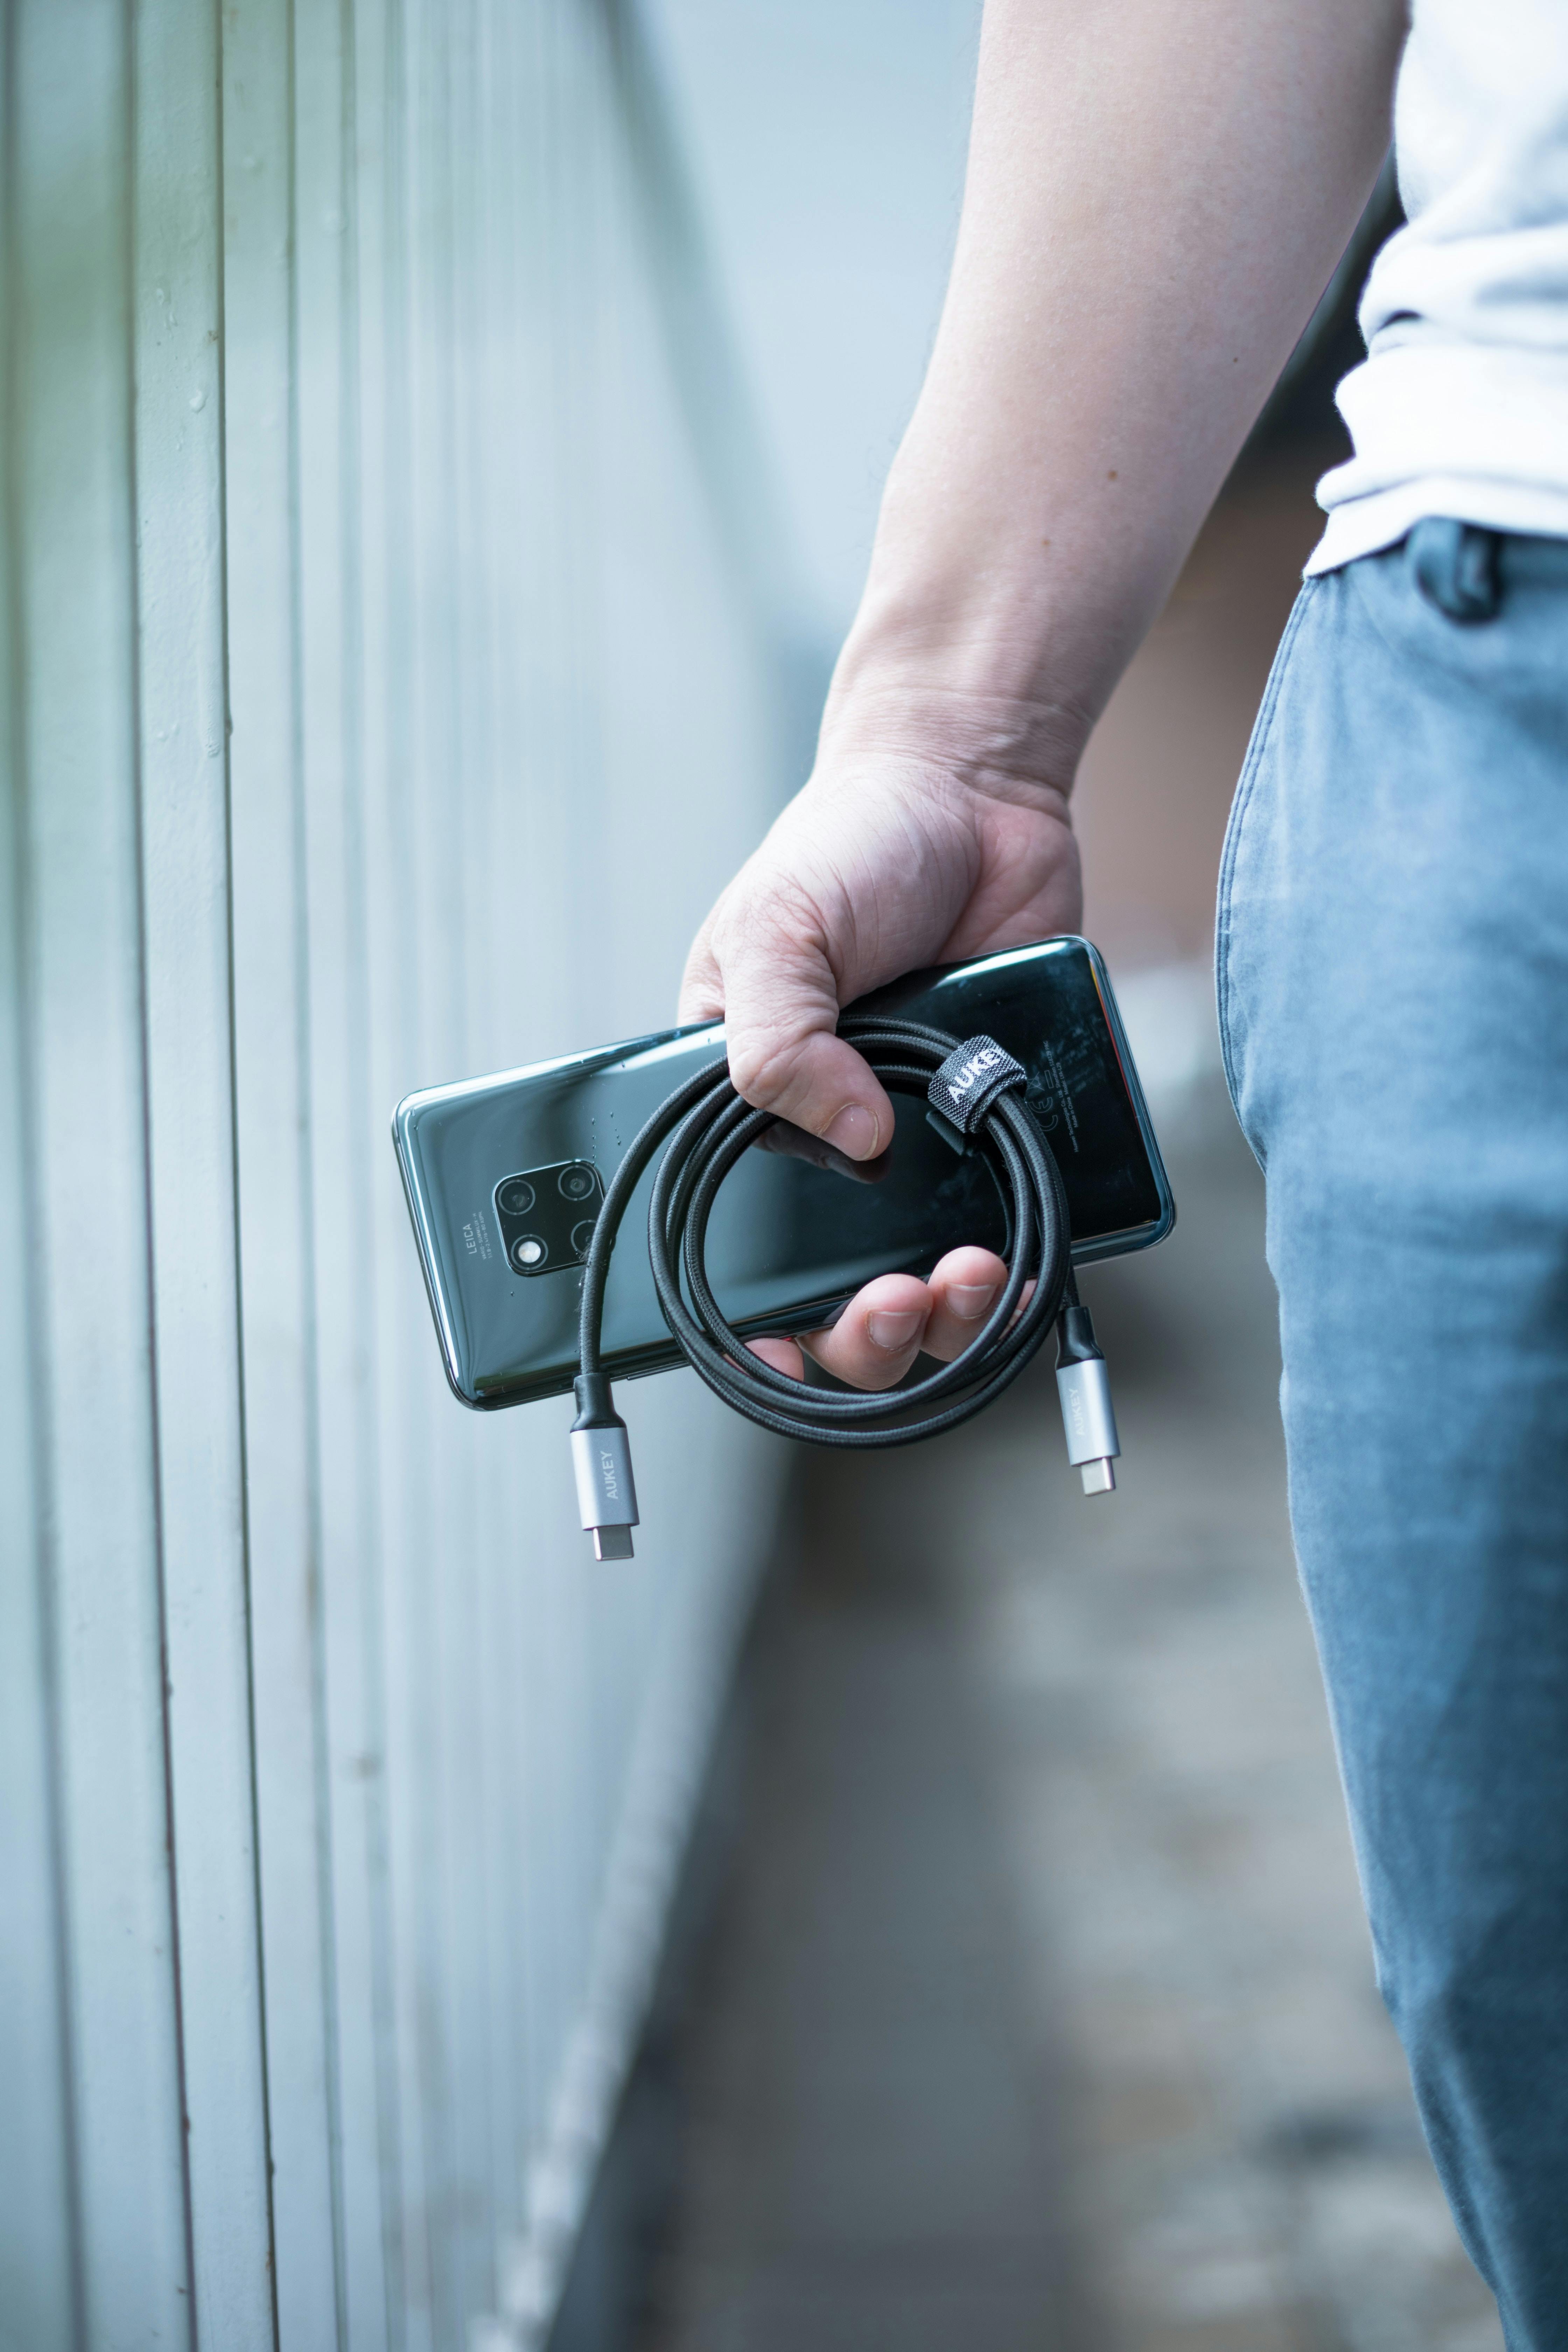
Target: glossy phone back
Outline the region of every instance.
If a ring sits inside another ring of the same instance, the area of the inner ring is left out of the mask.
[[[668,1093],[703,1064],[722,1061],[723,1030],[711,1024],[662,1033],[528,1068],[412,1094],[396,1108],[394,1135],[447,1376],[459,1399],[485,1410],[565,1391],[574,1376],[581,1256],[602,1193],[632,1136]],[[895,1140],[871,1176],[786,1129],[747,1154],[726,1183],[710,1228],[708,1264],[725,1311],[742,1332],[811,1328],[865,1281],[888,1271],[926,1272],[947,1249],[970,1242],[1005,1251],[1009,1238],[1001,1197],[983,1154],[957,1155],[926,1120],[921,1099],[898,1098]],[[1171,1230],[1175,1209],[1103,964],[1087,940],[1067,938],[912,975],[861,1001],[964,1037],[992,1035],[1028,1070],[1028,1100],[1047,1133],[1064,1177],[1077,1263],[1151,1245]],[[620,1378],[680,1363],[657,1303],[645,1246],[651,1171],[645,1174],[621,1229],[608,1284],[604,1330],[607,1369]]]

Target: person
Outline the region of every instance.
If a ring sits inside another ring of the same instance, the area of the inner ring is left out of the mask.
[[[962,226],[930,371],[888,481],[865,595],[833,676],[813,775],[715,906],[690,951],[680,1017],[722,1017],[740,1092],[863,1159],[890,1134],[889,1100],[834,1026],[840,1005],[905,971],[1077,928],[1081,897],[1070,798],[1081,751],[1353,230],[1393,134],[1407,221],[1374,261],[1361,308],[1369,356],[1340,389],[1354,454],[1321,486],[1329,521],[1276,662],[1237,795],[1219,884],[1219,1003],[1232,1098],[1268,1180],[1268,1255],[1279,1287],[1292,1522],[1331,1706],[1382,1988],[1405,2042],[1426,2129],[1467,2247],[1494,2292],[1513,2352],[1568,2347],[1568,25],[1556,0],[1415,0],[1410,26],[1396,0],[1128,0],[1112,11],[1047,0],[987,0]],[[888,1387],[925,1350],[954,1355],[994,1297],[1001,1261],[961,1247],[931,1275],[872,1282],[810,1352],[852,1383]],[[794,1341],[761,1343],[781,1369],[802,1369]]]

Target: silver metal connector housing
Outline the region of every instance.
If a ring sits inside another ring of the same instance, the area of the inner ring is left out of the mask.
[[[1058,1367],[1057,1378],[1069,1461],[1080,1470],[1084,1492],[1089,1495],[1114,1491],[1115,1478],[1112,1462],[1121,1452],[1108,1375],[1103,1359],[1097,1358]]]
[[[639,1522],[627,1433],[623,1425],[616,1424],[572,1430],[570,1439],[581,1526],[594,1536],[598,1559],[626,1559],[633,1556],[630,1529]]]

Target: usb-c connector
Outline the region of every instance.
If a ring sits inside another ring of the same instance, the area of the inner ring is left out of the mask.
[[[571,1432],[571,1445],[582,1528],[592,1536],[597,1560],[626,1560],[635,1556],[631,1531],[638,1519],[627,1430],[613,1408],[609,1379],[601,1372],[578,1377],[574,1389],[579,1410]]]
[[[1083,1491],[1089,1496],[1115,1490],[1114,1461],[1121,1449],[1106,1364],[1097,1343],[1089,1313],[1075,1297],[1064,1307],[1058,1322],[1058,1384],[1070,1464],[1079,1469]]]

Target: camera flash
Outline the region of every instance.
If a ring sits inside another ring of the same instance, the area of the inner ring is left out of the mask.
[[[546,1255],[544,1244],[534,1237],[522,1237],[514,1246],[513,1255],[519,1265],[525,1267],[535,1267],[543,1260]]]

